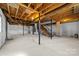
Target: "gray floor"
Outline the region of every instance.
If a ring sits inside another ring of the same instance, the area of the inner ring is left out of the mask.
[[[38,36],[36,35],[29,35],[31,34],[27,35],[27,33],[25,36],[19,35],[20,36],[17,35],[13,36],[13,40],[8,40],[4,46],[0,49],[0,55],[9,56],[63,56],[65,55],[70,56],[71,55],[76,56],[74,55],[78,56],[79,54],[79,40],[77,39],[72,38],[58,37],[53,37],[52,40],[50,38],[43,36],[41,36],[41,45],[38,45]]]

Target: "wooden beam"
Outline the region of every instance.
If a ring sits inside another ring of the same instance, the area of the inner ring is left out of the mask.
[[[8,3],[7,4],[8,13],[10,14],[10,9]]]
[[[75,13],[77,14],[72,14],[65,16],[60,20],[63,21],[66,19],[68,19],[67,21],[69,21],[69,19],[72,21],[74,20],[71,19],[78,19],[79,21],[79,13]]]
[[[29,7],[28,7],[25,5],[21,3],[18,5],[20,5],[26,8],[27,9],[31,10],[33,12],[38,12],[33,9]]]
[[[5,12],[5,14],[12,22],[17,23],[19,22],[14,21],[14,20],[9,14]]]
[[[54,4],[52,4],[48,5],[48,6],[44,8],[40,11],[38,12],[43,13],[41,12]]]
[[[55,10],[56,8],[63,6],[65,3],[56,3],[56,4],[50,6],[47,10],[44,10],[43,16],[45,14],[53,10]],[[45,11],[46,11],[46,12]]]
[[[26,9],[22,14],[20,18],[22,18],[23,14],[24,15],[26,11]]]
[[[13,19],[9,14],[5,12],[5,15],[9,18],[11,22],[9,23],[18,24],[22,24],[22,20]]]
[[[31,3],[29,3],[28,8],[30,7]]]
[[[18,6],[15,14],[15,18],[16,20],[17,16],[19,10],[19,6]]]
[[[33,10],[37,10],[40,6],[42,6],[43,3],[39,3],[41,4],[37,4],[36,8]]]
[[[23,16],[26,11],[26,9],[22,14],[20,18]],[[29,3],[28,8],[30,7],[31,3]]]
[[[10,24],[21,24],[22,25],[23,21],[25,25],[30,25],[31,23],[32,22],[20,20],[14,19],[7,13],[6,12],[4,13],[9,19],[10,22],[11,20]],[[28,24],[28,22],[29,22],[29,23]]]
[[[36,10],[45,3],[41,3],[43,4],[39,4],[34,10]],[[42,12],[42,11],[51,6],[52,5],[49,6],[48,4],[48,6],[39,12],[37,12],[41,14]],[[26,17],[30,17],[32,15],[30,14]]]
[[[30,16],[33,12],[37,12],[39,11],[36,11],[33,9],[29,7],[25,6],[25,5],[20,3],[19,5],[20,5],[26,8],[26,9],[30,9],[28,10],[32,11],[32,13],[29,13],[29,15],[25,17],[25,19]]]
[[[25,20],[27,19],[19,18],[20,17],[15,18],[15,16],[11,15],[9,15],[15,19],[19,19],[23,20],[21,19]],[[29,19],[29,21],[30,21],[30,20]]]
[[[7,9],[7,3],[0,3],[0,8],[1,8],[7,11],[8,7]]]
[[[15,15],[17,8],[13,7],[9,5],[10,12],[10,16],[15,16]]]
[[[66,23],[77,22],[79,22],[79,19],[74,19],[76,20],[71,19],[74,21],[62,22],[61,23],[61,24]]]
[[[4,14],[10,19],[13,20],[9,14],[5,12]]]
[[[30,14],[26,16],[26,18],[31,17],[29,16],[33,13],[30,13]]]
[[[62,18],[64,18],[64,16],[71,15],[72,13],[72,7],[77,5],[79,4],[70,4],[58,10],[58,12],[55,12],[55,15],[53,12],[52,17],[52,18],[56,18],[60,20]]]
[[[79,4],[74,4],[76,3],[73,4],[72,2],[71,4],[67,4],[62,6],[62,7],[56,9],[46,15],[41,16],[41,20],[46,17],[51,17],[59,13],[64,12],[69,10],[74,6]]]
[[[48,9],[50,10],[48,10],[39,16],[41,16],[40,20],[41,19],[42,19],[46,17],[46,15],[44,14],[49,13],[47,15],[49,14],[50,16],[49,12],[52,11],[53,12],[54,11],[60,7],[66,4],[55,4],[54,6],[50,6],[52,7]],[[36,20],[38,18],[37,16]],[[53,14],[54,13],[52,13],[52,14]],[[47,17],[48,17],[49,16],[47,16]]]

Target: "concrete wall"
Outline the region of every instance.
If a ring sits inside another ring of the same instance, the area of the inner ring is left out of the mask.
[[[78,30],[77,29],[78,35],[79,38],[79,21],[77,24],[77,28]]]
[[[1,24],[0,31],[1,29],[0,36],[0,47],[5,43],[5,39],[6,35],[5,32],[6,34],[5,29],[5,21],[6,19],[1,9],[0,10],[0,14],[1,20]]]
[[[10,40],[13,36],[18,35],[16,36],[23,35],[23,25],[10,25],[8,22],[8,37]],[[29,29],[28,26],[24,26],[24,34],[28,34],[28,32],[29,30],[31,35],[32,33],[32,29],[31,25]]]
[[[70,22],[72,23],[68,23],[60,24],[60,34],[58,35],[63,36],[70,37],[71,36],[75,36],[73,35],[77,33],[79,36],[79,22]],[[56,32],[56,25],[52,25],[52,28],[53,28],[52,31],[53,32],[57,33]],[[47,26],[50,30],[51,28],[50,26]]]
[[[78,35],[79,33],[79,22],[71,22],[73,23],[69,23],[61,24],[61,31],[62,35],[67,36],[72,36],[77,33]]]
[[[21,25],[12,25],[8,24],[8,34],[22,34],[23,32],[23,26]],[[25,25],[24,28],[24,32],[27,33],[28,29],[28,27],[27,29]]]
[[[60,30],[60,36],[65,36],[69,37],[72,36],[77,33],[79,34],[79,22],[71,22],[73,23],[69,23],[61,24],[60,27],[61,27]],[[22,34],[23,32],[23,26],[21,25],[16,26],[18,25],[9,25],[8,23],[8,28],[9,30],[8,31],[9,35],[18,34]],[[53,32],[57,33],[56,32],[56,25],[53,25],[52,28],[53,28],[52,31]],[[26,25],[24,29],[25,33],[28,33],[28,27]],[[32,35],[32,27],[29,28],[29,29],[31,32]],[[51,28],[50,26],[49,26],[46,27],[49,28],[49,33]],[[39,34],[37,32],[37,30],[35,34]]]

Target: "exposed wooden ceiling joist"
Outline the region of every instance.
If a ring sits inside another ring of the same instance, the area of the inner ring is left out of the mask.
[[[46,15],[45,14],[47,14],[48,15],[49,14],[49,12],[52,13],[50,11],[52,11],[52,12],[55,11],[57,9],[62,6],[66,4],[60,4],[60,3],[59,4],[55,4],[54,6],[52,5],[48,10],[46,10],[46,12],[43,13],[43,14],[41,14],[41,18],[43,20],[43,18],[45,18]],[[37,19],[39,16],[36,18]],[[46,16],[49,17],[49,16]],[[51,8],[51,7],[53,7]],[[48,14],[47,13],[48,13]]]
[[[41,10],[38,12],[43,13],[41,12],[54,4],[51,4]]]
[[[17,22],[13,19],[12,18],[8,13],[5,13],[5,15],[12,21],[10,22],[19,23]]]
[[[46,9],[46,7],[50,6],[51,5],[51,3],[44,3],[44,4],[43,3],[42,4],[36,4],[37,5],[36,8],[34,9],[39,10],[38,13],[42,13],[42,11]],[[30,17],[32,18],[33,15],[35,15],[35,13],[31,14],[27,16],[29,18]],[[43,10],[39,10],[39,8]],[[39,8],[37,8],[38,6]],[[36,14],[38,14],[36,13]],[[39,5],[39,6],[38,5]],[[45,8],[45,9],[44,9]]]
[[[22,3],[14,4],[7,4],[9,3],[4,4],[6,3],[2,4],[0,2],[0,8],[4,9],[7,13],[8,10],[8,14],[15,19],[20,19],[19,22],[20,20],[19,24],[20,23],[24,21],[26,22],[27,21],[32,21],[30,22],[34,21],[31,19],[35,19],[36,22],[37,21],[39,20],[38,18],[39,16],[38,15],[40,12],[41,16],[40,17],[41,21],[45,21],[42,19],[52,19],[52,18],[56,20],[57,21],[62,19],[63,18],[68,17],[68,15],[72,15],[72,12],[71,11],[73,6],[77,6],[78,7],[79,5],[78,3],[71,3],[67,4],[63,3],[47,3],[49,4],[45,3],[29,3],[26,5]],[[78,17],[77,15],[73,15],[75,16],[70,16],[73,17],[74,19]],[[78,11],[76,13],[78,13],[79,8],[78,10],[78,8],[74,11]],[[38,19],[36,20],[35,18],[36,18]],[[32,7],[33,5],[33,9]],[[20,7],[17,7],[18,6]]]
[[[59,4],[61,3],[58,3],[58,4],[57,3],[53,4],[45,10],[41,11],[43,12],[39,14],[42,16],[51,11],[56,9],[56,8],[60,7],[66,3]],[[39,17],[38,15],[37,19]],[[33,21],[38,21],[36,20],[35,20]],[[31,17],[34,15],[30,16]]]
[[[43,21],[43,18],[48,17],[52,17],[57,14],[60,13],[65,12],[71,9],[73,6],[77,5],[79,4],[77,4],[73,3],[75,4],[70,4],[64,5],[61,7],[49,13],[48,14],[41,17]],[[59,16],[60,16],[60,15],[59,14]]]
[[[40,4],[37,4],[36,8],[33,10],[37,10],[41,5],[42,7],[42,3],[38,3]]]
[[[16,20],[17,16],[19,10],[19,6],[18,6],[15,14],[15,18]]]
[[[33,12],[38,12],[33,9],[29,7],[24,5],[25,4],[20,3],[19,5],[24,7],[24,8],[28,9]]]
[[[41,11],[43,12],[43,15],[51,11],[56,9],[56,8],[60,7],[66,3],[61,3],[63,4],[59,3],[55,3],[57,4],[54,4],[45,10]]]
[[[22,14],[20,18],[25,14],[27,10],[25,10]],[[28,9],[30,7],[31,3],[29,3],[28,5]],[[26,19],[26,18],[25,17],[25,19]]]
[[[15,16],[16,12],[17,9],[12,7],[13,6],[9,6],[9,10],[8,14],[12,15],[10,16]]]
[[[7,7],[7,3],[0,3],[0,8],[5,9],[7,11],[8,10]]]
[[[57,20],[62,20],[60,19],[67,15],[72,14],[72,7],[77,5],[79,4],[68,4],[68,5],[64,7],[59,10],[58,9],[56,13],[55,11],[56,14],[53,13],[52,16],[52,18],[55,17],[53,18],[57,17],[61,17]]]
[[[77,14],[71,14],[63,17],[60,21],[66,22],[74,20],[79,20],[79,13],[75,13]]]
[[[22,6],[29,10],[30,10],[29,15],[26,16],[25,19],[31,15],[32,13],[37,12],[39,12],[29,7],[22,4],[19,4]],[[29,5],[31,5],[30,3]],[[27,10],[27,12],[28,12],[28,11]]]
[[[30,7],[31,3],[29,3],[28,5],[28,9]]]
[[[10,9],[8,3],[7,4],[8,13],[10,14]]]

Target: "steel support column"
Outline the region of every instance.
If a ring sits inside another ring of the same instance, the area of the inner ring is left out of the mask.
[[[41,27],[40,20],[40,14],[39,12],[39,16],[38,27],[38,36],[39,38],[38,43],[40,46],[40,25]]]
[[[24,22],[23,24],[23,36],[24,34]]]
[[[8,38],[8,26],[7,19],[6,17],[5,23],[5,27],[6,39],[5,37],[6,41]]]
[[[51,40],[52,38],[52,18],[51,20]]]
[[[35,26],[33,24],[32,29],[32,34],[34,35],[35,30]]]

